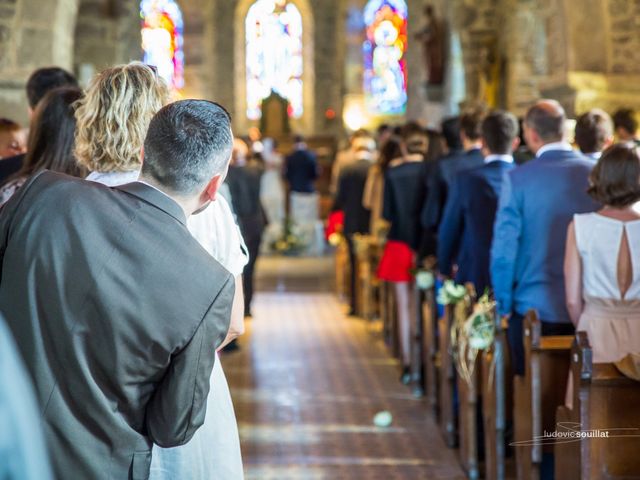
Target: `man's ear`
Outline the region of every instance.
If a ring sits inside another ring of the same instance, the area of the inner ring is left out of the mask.
[[[512,152],[515,152],[519,148],[521,141],[519,137],[515,137],[513,141],[512,142]]]
[[[217,175],[213,177],[207,185],[203,193],[204,199],[206,201],[215,201],[216,196],[219,189],[223,182],[223,178],[222,175]]]
[[[609,147],[614,144],[615,140],[615,137],[613,136],[609,136],[605,141],[603,146],[603,150],[607,149]]]
[[[481,149],[483,156],[487,156],[491,153],[484,138],[481,138],[481,142],[482,146]]]
[[[143,145],[140,151],[140,157],[141,165],[144,164],[144,147]]]

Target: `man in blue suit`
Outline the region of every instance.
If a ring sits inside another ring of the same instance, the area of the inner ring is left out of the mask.
[[[452,276],[453,265],[457,262],[458,268],[456,276],[456,283],[472,282],[480,295],[490,286],[489,267],[489,260],[494,221],[501,189],[506,172],[514,168],[514,161],[512,153],[519,145],[519,128],[517,118],[508,112],[496,111],[487,116],[482,125],[482,136],[483,150],[487,155],[482,166],[459,173],[454,179],[438,234],[438,269],[443,276]]]
[[[543,335],[573,334],[574,329],[566,309],[563,268],[567,227],[574,214],[594,211],[598,207],[587,194],[588,179],[593,163],[577,152],[565,140],[566,113],[557,101],[541,100],[528,110],[524,123],[524,137],[531,151],[535,153],[536,158],[508,173],[503,184],[495,226],[491,254],[491,277],[500,315],[509,317],[508,340],[511,351],[515,375],[524,374],[524,353],[522,337],[523,316],[530,309],[536,309],[541,319]]]
[[[427,196],[421,214],[421,221],[423,228],[428,231],[437,231],[440,223],[450,188],[454,178],[460,172],[473,168],[481,166],[484,160],[482,152],[481,131],[481,125],[484,118],[484,111],[480,109],[473,109],[465,112],[460,116],[459,123],[463,151],[454,152],[439,159],[433,169],[433,173],[427,177]]]

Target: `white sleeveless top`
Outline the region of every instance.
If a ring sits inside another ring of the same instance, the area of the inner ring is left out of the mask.
[[[583,296],[607,299],[622,300],[617,279],[617,263],[623,232],[626,231],[632,265],[632,282],[625,296],[624,300],[640,299],[640,220],[624,222],[594,213],[574,215],[574,221],[577,247],[582,260],[583,278]]]

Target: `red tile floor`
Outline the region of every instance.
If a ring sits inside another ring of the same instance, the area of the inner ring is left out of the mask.
[[[259,262],[259,293],[255,299],[253,320],[249,320],[239,351],[224,356],[222,360],[231,389],[239,425],[246,479],[266,480],[311,479],[464,479],[454,450],[447,449],[425,402],[415,398],[398,380],[399,373],[396,361],[390,357],[382,343],[376,326],[361,319],[345,318],[342,306],[330,290],[332,267],[330,259],[264,259]],[[389,428],[376,428],[373,423],[374,414],[383,410],[391,411],[394,423]]]

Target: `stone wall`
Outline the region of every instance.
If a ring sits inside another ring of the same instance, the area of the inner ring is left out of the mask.
[[[450,85],[443,86],[444,98],[438,102],[425,94],[425,73],[421,46],[413,37],[423,26],[423,6],[432,4],[447,24],[452,37],[460,38],[463,59],[459,66],[465,80],[467,101],[491,98],[495,105],[508,108],[520,114],[537,98],[548,96],[560,99],[571,114],[598,105],[611,110],[624,105],[640,108],[640,3],[636,0],[407,0],[409,11],[408,83],[409,97],[407,116],[433,122],[452,105]],[[105,66],[141,58],[139,0],[0,0],[0,114],[26,123],[27,117],[24,84],[29,74],[38,67],[57,65],[73,70],[84,80]],[[293,127],[303,133],[340,133],[344,98],[362,94],[361,71],[357,64],[362,38],[347,29],[348,15],[363,8],[367,0],[293,0],[302,12],[305,24],[305,115]],[[246,119],[244,100],[244,16],[254,0],[179,0],[185,23],[186,96],[214,99],[232,110],[236,130],[243,133],[252,123]],[[328,109],[335,112],[335,120],[325,116]]]
[[[34,69],[43,66],[58,65],[71,69],[73,61],[73,33],[77,8],[77,0],[50,0],[43,2],[36,0],[0,0],[0,116],[6,116],[25,124],[28,120],[27,105],[24,87],[27,78]]]

